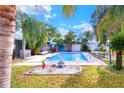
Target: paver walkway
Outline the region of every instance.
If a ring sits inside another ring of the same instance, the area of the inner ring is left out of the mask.
[[[41,65],[41,62],[46,59],[46,58],[57,54],[58,53],[48,53],[50,54],[42,55],[36,55],[29,57],[25,58],[26,60],[25,61],[14,64],[15,65],[21,66],[22,65],[28,65],[26,66],[30,65],[29,66],[37,65]]]

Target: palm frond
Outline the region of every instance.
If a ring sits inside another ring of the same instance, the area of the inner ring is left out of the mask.
[[[72,16],[73,15],[75,10],[75,6],[73,5],[64,5],[62,11],[63,12],[63,16],[68,17]]]
[[[34,18],[30,18],[25,21],[25,23],[24,27],[25,25],[24,30],[24,38],[25,38],[28,45],[31,49],[36,50],[38,49],[36,48],[41,48],[41,45],[42,47],[44,43],[45,44],[47,39],[47,35],[45,31],[45,25],[43,24],[38,20]]]

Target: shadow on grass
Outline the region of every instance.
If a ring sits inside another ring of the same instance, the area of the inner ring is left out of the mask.
[[[61,88],[59,87],[66,88],[95,88],[99,87],[103,88],[122,87],[120,88],[124,87],[124,73],[123,71],[118,73],[116,72],[110,71],[104,67],[90,66],[82,66],[82,70],[81,74],[77,75],[78,74],[74,75],[23,75],[22,73],[31,69],[33,69],[33,67],[27,67],[21,66],[23,67],[14,67],[12,71],[12,78],[11,87],[18,88],[50,88]]]
[[[86,88],[84,87],[88,88],[93,87],[97,87],[98,77],[97,69],[96,68],[98,67],[94,66],[82,66],[82,71],[80,75],[74,75],[69,78],[65,81],[65,84],[61,85],[61,87],[65,87],[78,88]]]
[[[89,66],[82,66],[82,73],[79,75],[74,75],[67,79],[63,85],[61,85],[61,87],[65,87],[78,88],[116,88],[118,87],[123,88],[124,86],[124,75],[123,71],[121,74],[116,73],[112,73],[109,71],[105,69],[105,67]]]
[[[122,70],[123,71],[119,71],[115,70],[117,71],[112,71],[107,68],[104,69],[98,68],[98,70],[97,70],[99,74],[99,78],[98,85],[99,87],[108,88],[124,88],[124,71]]]

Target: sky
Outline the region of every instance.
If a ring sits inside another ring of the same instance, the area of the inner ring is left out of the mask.
[[[35,6],[30,6],[32,5],[28,6],[29,5],[25,6],[24,5],[20,6],[17,6],[17,9],[21,9],[24,13],[25,12],[30,15],[37,18],[38,19],[42,22],[47,23],[56,27],[57,29],[62,35],[63,36],[70,30],[74,32],[78,35],[82,32],[87,31],[93,31],[93,29],[90,22],[91,22],[91,16],[92,14],[95,10],[96,6],[91,5],[87,6],[89,5],[79,5],[75,6],[75,10],[74,15],[70,17],[66,17],[62,16],[62,7],[64,6],[60,5],[51,5]],[[36,8],[37,6],[37,10]]]

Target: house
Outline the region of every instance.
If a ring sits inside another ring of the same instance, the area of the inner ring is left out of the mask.
[[[14,47],[13,58],[16,58],[14,57],[18,58],[22,57],[21,58],[23,57],[22,48],[23,47],[22,40],[23,39],[22,34],[21,32],[17,31],[15,35],[14,43]],[[26,45],[25,47],[25,57],[27,57],[31,56],[31,51]]]

